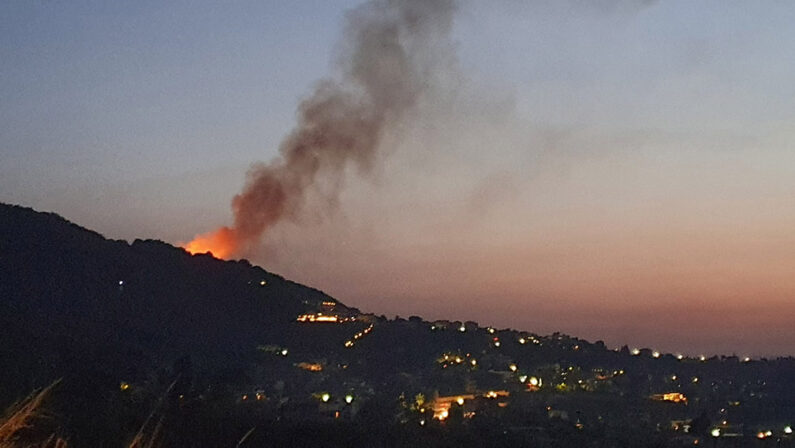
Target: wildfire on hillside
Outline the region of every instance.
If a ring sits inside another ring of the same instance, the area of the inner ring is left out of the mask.
[[[182,245],[185,250],[192,254],[211,253],[214,257],[222,259],[227,259],[235,255],[239,248],[239,244],[234,230],[228,227],[224,226],[213,232],[198,235],[191,241]]]

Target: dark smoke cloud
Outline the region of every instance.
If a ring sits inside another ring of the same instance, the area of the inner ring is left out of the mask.
[[[372,0],[348,12],[342,50],[339,60],[340,78],[320,81],[313,92],[299,105],[297,127],[280,143],[280,156],[266,164],[255,164],[248,173],[244,190],[233,198],[234,228],[221,230],[234,240],[237,253],[250,249],[267,229],[300,209],[309,191],[325,186],[323,195],[331,206],[336,200],[347,166],[352,164],[362,172],[369,171],[379,156],[379,145],[384,134],[401,120],[427,89],[437,59],[432,50],[449,39],[455,5],[453,0]]]

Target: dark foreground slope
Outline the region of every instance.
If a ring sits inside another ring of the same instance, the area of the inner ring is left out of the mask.
[[[196,255],[157,241],[114,242],[54,215],[0,203],[0,407],[61,379],[46,401],[47,416],[23,431],[20,447],[55,434],[77,447],[170,446],[413,446],[654,447],[691,445],[746,446],[778,442],[791,447],[785,428],[795,421],[794,359],[744,360],[728,356],[701,359],[643,350],[618,349],[557,333],[544,336],[529,332],[483,327],[474,322],[427,322],[418,317],[387,319],[346,307],[322,292],[293,283],[244,261],[232,262]],[[299,321],[301,315],[323,316],[326,321]],[[136,438],[156,442],[133,444]],[[722,436],[710,438],[716,428]]]
[[[330,297],[317,290],[293,283],[244,261],[227,263],[207,255],[192,256],[183,250],[158,241],[112,241],[50,213],[40,213],[24,207],[0,204],[0,381],[0,406],[63,377],[61,389],[74,388],[79,400],[96,407],[106,389],[118,389],[120,380],[141,381],[159,371],[172,373],[171,377],[235,375],[250,362],[252,354],[263,341],[283,340],[296,316]]]

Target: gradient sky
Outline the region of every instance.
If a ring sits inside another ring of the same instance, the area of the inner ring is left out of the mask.
[[[534,2],[463,1],[456,17],[457,66],[443,74],[441,86],[384,145],[385,155],[373,173],[362,176],[351,169],[337,210],[312,209],[270,231],[253,261],[287,277],[322,289],[348,304],[381,314],[459,319],[544,333],[560,331],[617,346],[624,344],[682,353],[795,354],[795,26],[795,5],[787,1],[642,1],[618,0]],[[296,106],[318,79],[332,74],[344,13],[358,1],[230,2],[192,1],[136,2],[10,0],[0,3],[0,200],[54,212],[115,239],[154,238],[176,243],[231,221],[229,200],[240,190],[250,162],[269,160],[294,124]]]

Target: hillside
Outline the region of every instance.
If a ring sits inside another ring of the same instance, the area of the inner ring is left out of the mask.
[[[139,430],[151,431],[147,416],[157,414],[164,424],[157,433],[161,446],[229,446],[253,429],[246,446],[323,443],[338,446],[388,440],[391,447],[417,443],[474,445],[534,442],[534,446],[583,446],[587,441],[608,440],[615,446],[661,446],[680,437],[701,437],[719,424],[724,432],[754,438],[758,429],[781,428],[795,416],[795,395],[789,381],[795,377],[794,359],[742,360],[732,356],[698,359],[625,347],[617,350],[563,334],[539,335],[531,332],[483,327],[474,322],[427,322],[418,317],[389,320],[348,307],[320,291],[291,282],[245,261],[221,261],[209,255],[194,255],[159,241],[112,241],[56,215],[0,203],[0,391],[0,405],[4,406],[62,377],[50,402],[56,431],[74,446],[125,446]]]

